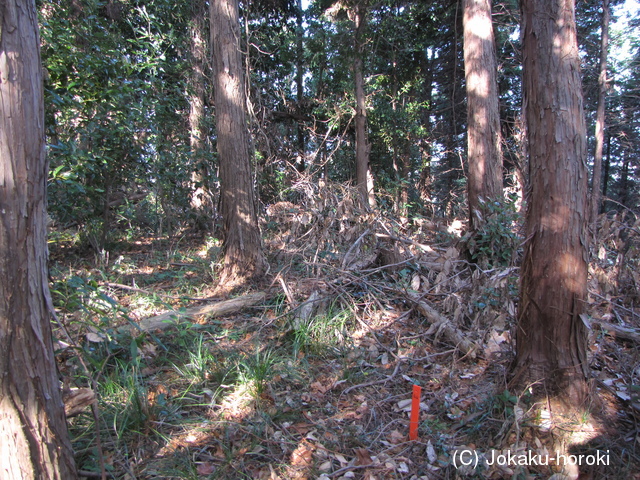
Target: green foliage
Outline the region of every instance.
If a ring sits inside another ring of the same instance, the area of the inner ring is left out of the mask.
[[[238,363],[238,378],[241,384],[246,385],[257,399],[264,391],[269,381],[274,374],[274,367],[277,361],[277,357],[273,350],[268,349],[264,350],[256,349],[254,355],[248,356]]]
[[[293,334],[294,357],[300,352],[310,353],[321,355],[329,349],[339,351],[348,346],[349,346],[349,329],[353,323],[353,314],[347,309],[334,310],[330,309],[326,313],[315,317],[308,322],[303,322],[294,329]]]
[[[204,133],[202,151],[190,151],[189,102],[194,90],[191,80],[190,30],[194,24],[195,5],[164,0],[119,2],[61,0],[57,2],[39,2],[43,62],[46,71],[45,94],[47,138],[50,163],[49,196],[50,213],[61,226],[75,225],[88,230],[83,241],[98,251],[121,239],[140,234],[173,232],[192,215],[190,196],[194,187],[216,185],[213,150],[216,136]],[[456,214],[464,203],[465,124],[464,75],[458,11],[455,4],[410,2],[402,5],[386,1],[367,5],[366,25],[361,29],[371,164],[379,197],[386,201],[385,208],[399,212]],[[250,79],[251,127],[259,192],[265,204],[292,198],[303,171],[314,181],[321,177],[346,183],[354,178],[353,19],[346,8],[329,13],[330,2],[314,1],[298,18],[296,6],[289,2],[242,5],[243,45]],[[637,144],[638,99],[628,93],[637,83],[637,38],[632,21],[624,33],[612,25],[612,47],[626,40],[628,53],[624,62],[611,58],[611,76],[616,78],[616,87],[609,90],[607,122],[610,141],[605,176],[606,194],[625,205],[633,206],[639,190],[632,174],[638,163],[633,146]],[[517,1],[495,5],[494,19],[499,67],[499,84],[505,167],[510,172],[523,168],[518,120],[521,98]],[[589,1],[577,19],[585,63],[585,100],[588,122],[592,124],[596,98],[600,5]],[[210,101],[210,74],[206,71],[205,100],[202,132],[211,132],[215,117]],[[297,86],[302,77],[301,99]]]
[[[466,244],[472,259],[481,266],[488,267],[502,267],[512,265],[521,242],[518,232],[520,218],[516,210],[516,199],[513,197],[504,202],[493,201],[483,202],[482,212],[474,212],[478,221],[479,226],[476,232],[470,232],[465,235],[462,240]]]
[[[506,389],[500,394],[495,397],[494,409],[497,413],[501,413],[505,417],[510,417],[514,415],[514,410],[518,402],[518,398],[507,390]]]
[[[100,384],[100,394],[103,414],[120,441],[124,436],[137,432],[142,433],[146,427],[152,413],[147,398],[147,391],[139,369],[135,366],[126,361],[118,361],[115,368],[108,374]]]
[[[187,358],[182,358],[180,365],[174,363],[174,368],[179,375],[184,378],[195,384],[203,383],[210,377],[211,373],[216,370],[216,366],[218,362],[216,358],[212,353],[208,346],[204,341],[204,335],[199,333],[194,343],[191,334],[189,337],[189,345],[187,349]]]
[[[49,179],[49,208],[52,216],[63,225],[75,224],[87,229],[88,244],[100,251],[113,235],[114,226],[122,224],[130,229],[138,225],[157,228],[149,204],[145,204],[145,193],[156,195],[155,212],[162,211],[163,216],[175,215],[174,208],[188,208],[189,152],[188,133],[184,126],[184,118],[187,107],[185,73],[189,67],[178,51],[185,46],[187,22],[186,9],[177,4],[161,0],[149,3],[106,4],[96,0],[79,3],[65,0],[41,5],[42,59],[46,71],[45,94],[48,151],[51,168]],[[126,200],[135,196],[135,206]]]
[[[481,310],[487,307],[491,307],[497,310],[504,306],[503,296],[504,294],[500,289],[492,287],[488,287],[482,290],[482,293],[475,303],[476,307]],[[508,298],[517,298],[517,285],[512,281],[507,284],[508,293],[507,294]]]

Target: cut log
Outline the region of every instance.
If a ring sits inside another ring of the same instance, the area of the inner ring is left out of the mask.
[[[176,324],[192,320],[199,316],[204,315],[212,317],[216,317],[233,314],[245,308],[257,305],[263,302],[266,298],[266,292],[258,292],[227,300],[193,307],[178,311],[174,310],[166,312],[162,314],[144,319],[140,323],[140,329],[145,332],[163,330]]]
[[[476,357],[477,346],[465,337],[463,333],[454,326],[447,318],[443,316],[424,301],[419,294],[409,293],[409,299],[414,303],[416,308],[427,320],[431,325],[428,331],[435,332],[443,335],[446,340],[457,347],[465,356]]]

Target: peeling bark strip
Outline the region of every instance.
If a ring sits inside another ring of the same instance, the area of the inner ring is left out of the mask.
[[[531,191],[526,220],[526,242],[521,273],[521,296],[518,314],[516,372],[531,382],[536,382],[576,404],[586,398],[586,327],[580,318],[586,297],[587,275],[587,238],[586,231],[588,216],[586,152],[586,130],[584,118],[573,0],[523,0],[524,109],[527,125]]]
[[[0,478],[7,480],[51,479],[70,480],[77,478],[72,449],[69,439],[53,351],[48,303],[46,228],[45,198],[48,168],[44,146],[44,107],[37,16],[34,1],[0,0],[0,353]]]

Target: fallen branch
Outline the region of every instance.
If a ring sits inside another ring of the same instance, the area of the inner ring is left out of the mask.
[[[140,288],[117,283],[109,282],[100,282],[99,285],[114,288],[137,292],[147,294],[153,296],[153,295],[165,298],[180,300],[199,301],[205,301],[211,299],[206,297],[199,297],[177,296],[164,294]]]
[[[350,262],[353,263],[353,259],[350,257],[351,253],[359,244],[365,236],[369,234],[371,230],[367,228],[350,247],[344,255],[341,268],[345,270],[347,266]],[[348,269],[353,270],[352,267]]]
[[[377,233],[374,235],[378,238],[390,239],[391,240],[401,242],[406,244],[413,245],[419,248],[423,251],[429,253],[438,253],[432,247],[428,245],[422,244],[413,240],[406,238],[399,237],[387,234]]]
[[[457,347],[465,356],[469,355],[471,358],[475,358],[475,353],[478,348],[474,343],[465,338],[463,333],[458,330],[449,320],[430,306],[422,299],[420,295],[413,293],[409,293],[408,298],[414,303],[416,308],[427,320],[431,325],[429,330],[432,331],[442,332],[446,340]]]
[[[399,359],[396,363],[394,370],[391,374],[382,379],[361,384],[351,386],[342,391],[340,395],[347,394],[353,390],[370,386],[381,384],[385,384],[389,381],[395,377],[398,372],[401,362],[405,359]]]
[[[584,313],[581,317],[583,321],[592,330],[594,325],[599,325],[602,330],[608,335],[616,339],[625,340],[640,344],[640,332],[636,329],[625,327],[596,319],[589,319]]]
[[[266,292],[258,292],[227,300],[189,308],[179,311],[172,310],[156,316],[143,319],[140,323],[140,329],[145,332],[157,330],[163,330],[173,325],[194,319],[199,316],[203,315],[207,315],[211,317],[218,317],[235,313],[245,308],[257,305],[266,299]]]

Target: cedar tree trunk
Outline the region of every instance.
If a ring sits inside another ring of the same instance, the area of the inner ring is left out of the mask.
[[[502,164],[501,137],[496,73],[497,67],[494,36],[492,27],[491,6],[489,0],[464,0],[463,28],[464,34],[464,59],[467,97],[468,121],[467,139],[468,143],[468,195],[470,226],[470,231],[477,231],[484,214],[483,202],[493,200],[502,200]]]
[[[249,142],[245,110],[246,106],[244,78],[240,48],[240,38],[238,4],[237,0],[212,0],[210,4],[210,15],[214,64],[217,143],[220,166],[221,205],[224,238],[223,245],[224,264],[220,280],[220,287],[224,289],[232,288],[263,274],[266,267],[266,261],[262,252],[261,240],[255,203],[251,169],[248,146]]]
[[[598,82],[599,88],[595,130],[595,146],[593,172],[591,206],[591,222],[595,224],[599,212],[601,203],[602,165],[605,123],[606,94],[607,88],[607,63],[609,36],[609,22],[610,18],[609,5],[609,0],[603,0],[603,5],[601,33],[600,69]]]
[[[72,449],[70,444],[53,350],[49,312],[51,307],[47,275],[46,213],[46,187],[48,167],[45,155],[43,90],[36,8],[34,0],[5,0],[0,3],[0,318],[0,477],[8,480],[49,479],[67,480],[77,478]]]
[[[304,38],[304,24],[302,0],[297,0],[296,5],[296,93],[298,113],[303,114],[304,86],[304,73],[305,69],[304,48],[303,42]],[[305,151],[305,128],[302,120],[298,120],[297,125],[297,149],[298,151],[296,163],[296,167],[299,172],[303,172],[306,168]]]
[[[356,180],[357,186],[360,193],[363,205],[373,208],[375,204],[373,181],[369,163],[369,148],[367,136],[367,118],[363,71],[363,35],[366,19],[366,7],[361,0],[355,4],[352,14],[355,26],[354,39],[354,75],[356,106],[355,116]]]
[[[586,233],[588,219],[586,149],[586,136],[573,0],[523,0],[523,48],[524,68],[523,75],[524,107],[527,126],[531,193],[527,210],[524,256],[521,271],[521,288],[516,339],[516,379],[523,378],[530,382],[538,382],[546,389],[575,404],[586,399],[587,387],[586,328],[580,317],[586,300],[588,240]]]
[[[203,0],[194,0],[191,5],[190,48],[190,57],[192,65],[190,83],[189,106],[190,147],[193,161],[191,176],[192,189],[191,198],[191,205],[198,215],[213,215],[213,204],[208,186],[206,156],[204,155],[206,134],[203,125],[205,102],[205,90],[207,54],[205,19],[206,6]]]

